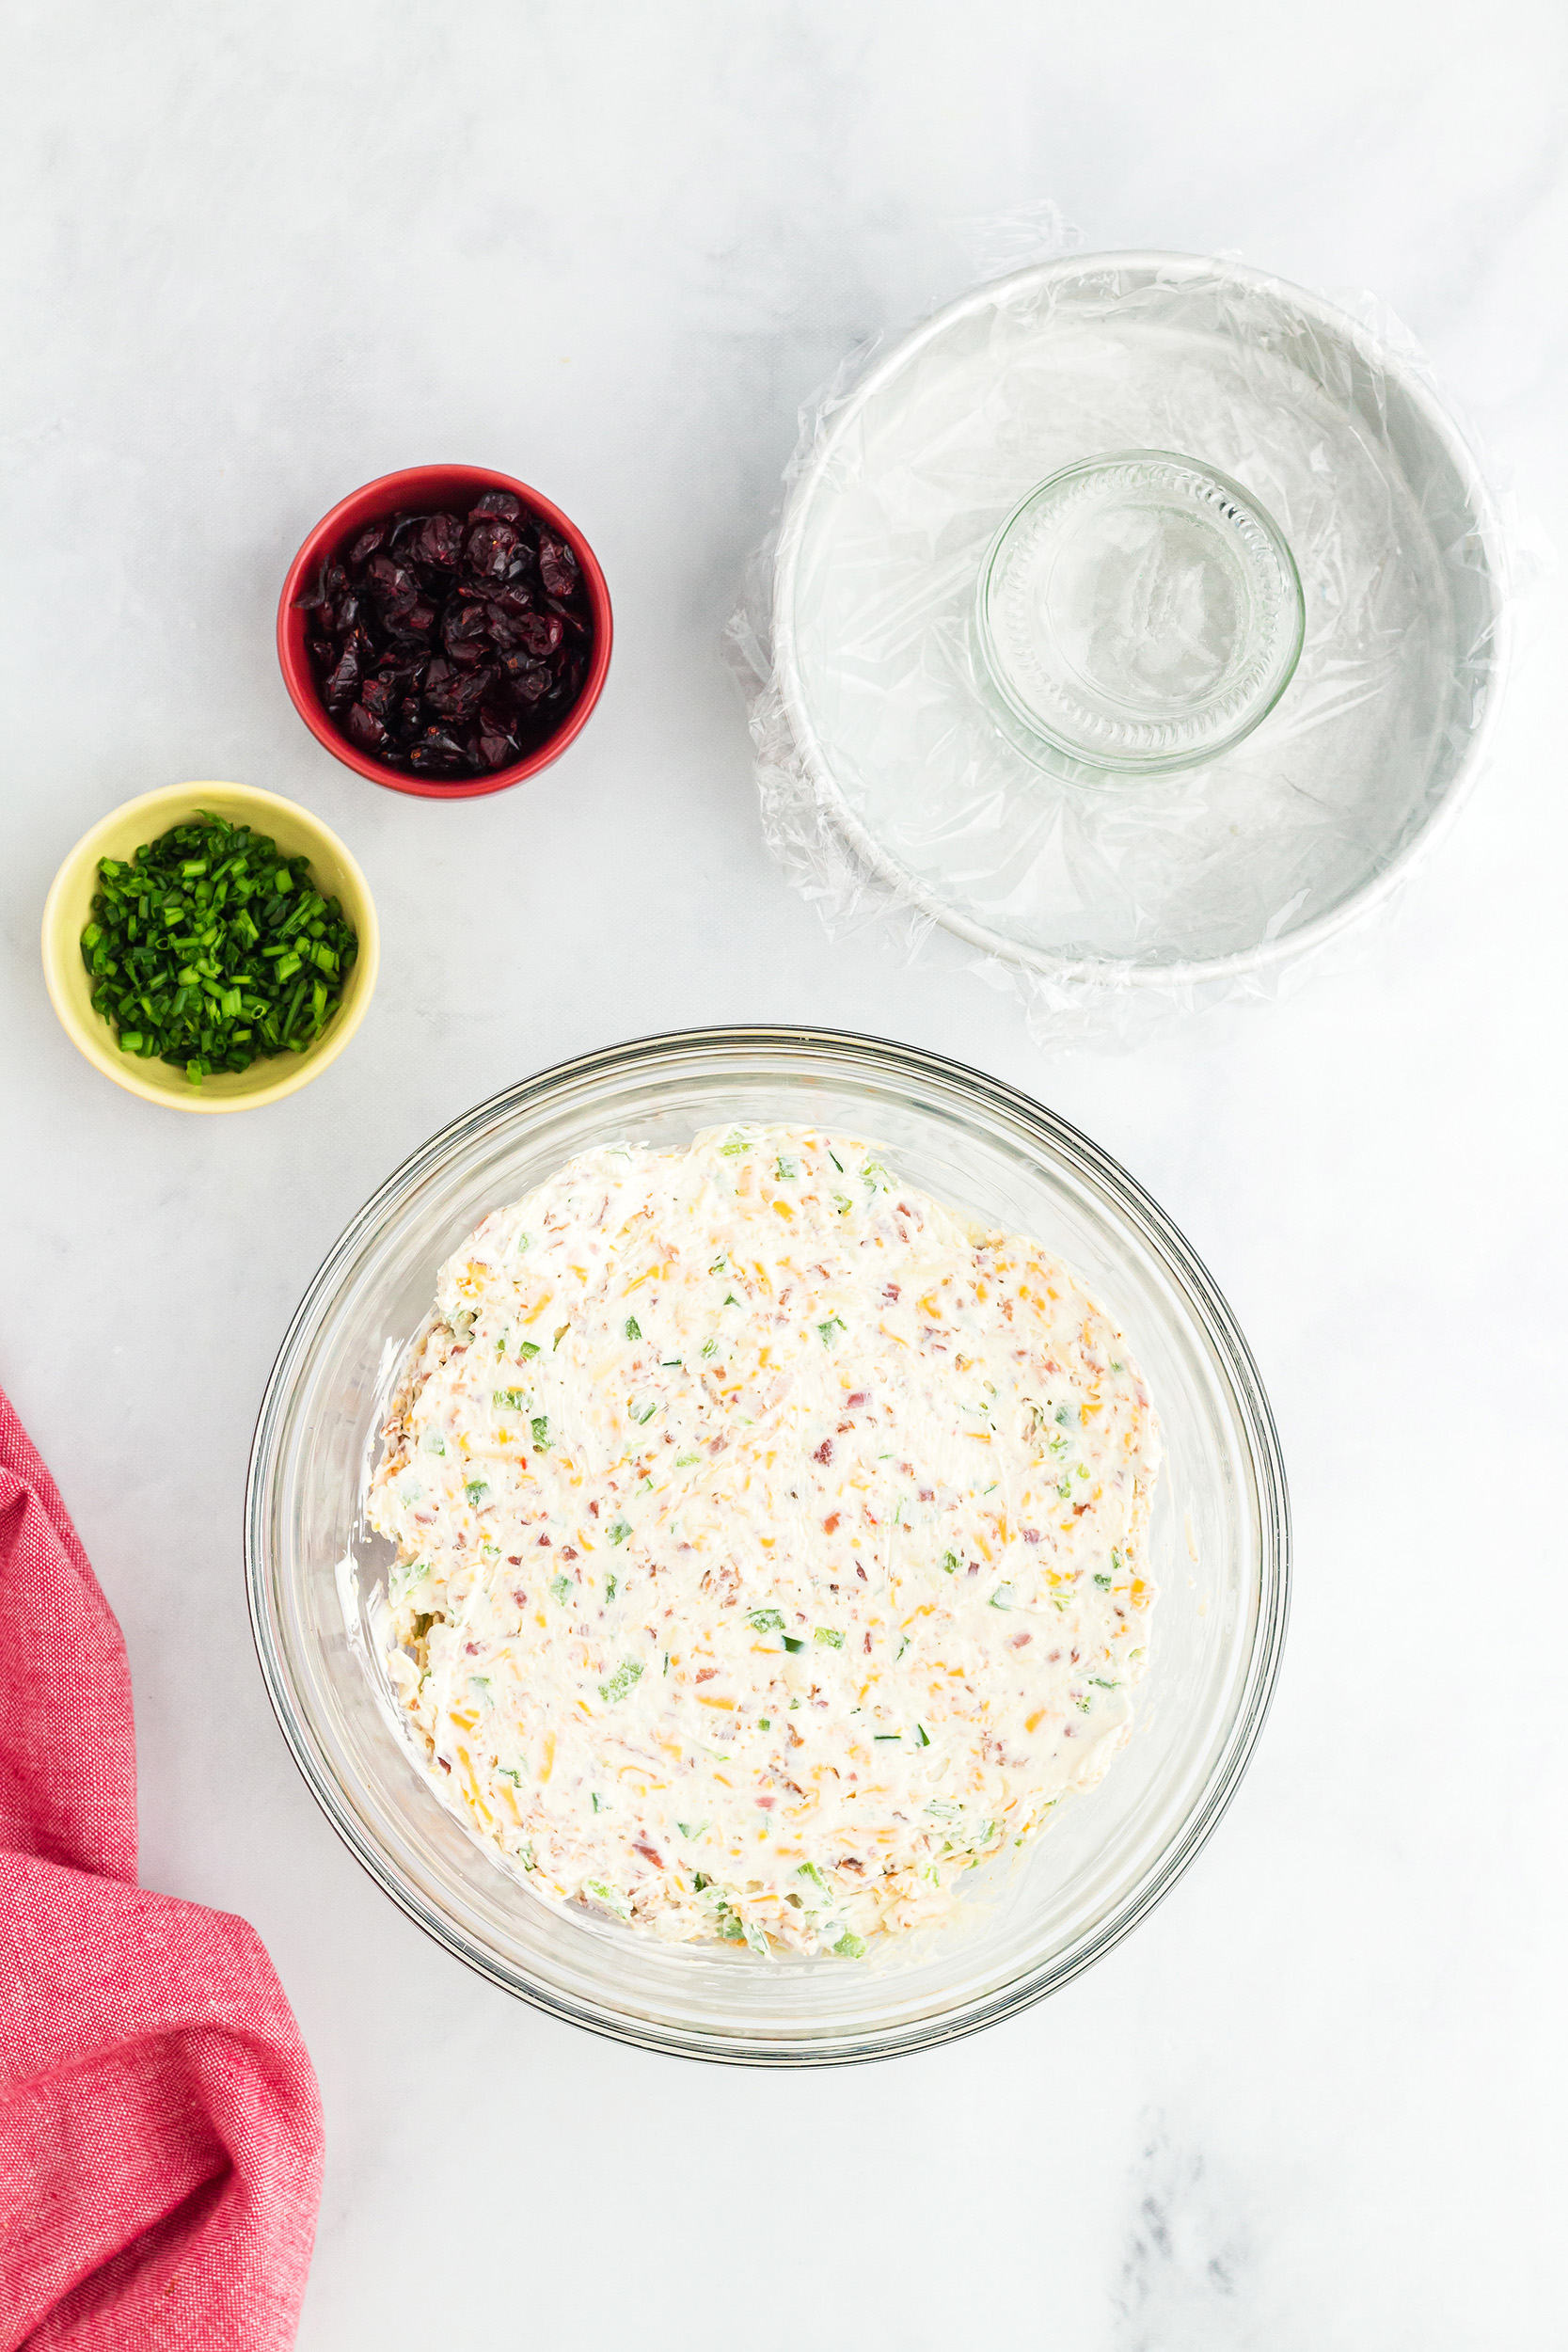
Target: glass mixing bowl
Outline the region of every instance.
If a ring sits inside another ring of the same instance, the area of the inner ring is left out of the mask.
[[[752,2063],[839,2062],[911,2051],[993,2023],[1063,1985],[1140,1920],[1199,1849],[1234,1789],[1260,1727],[1279,1659],[1288,1602],[1288,1503],[1278,1444],[1256,1366],[1214,1283],[1161,1211],[1116,1164],[1059,1119],[1001,1083],[920,1050],[835,1032],[743,1027],[661,1037],[602,1051],[531,1078],[454,1121],[398,1168],[350,1226],[315,1278],[286,1335],[262,1402],[246,1488],[246,1572],[258,1650],[273,1706],[305,1778],[336,1828],[376,1882],[441,1944],[498,1984],[562,2018],[666,2053]],[[1132,1740],[1100,1786],[1061,1806],[1053,1826],[1020,1857],[975,1869],[959,1923],[849,1962],[660,1944],[625,1926],[554,1910],[499,1867],[440,1803],[412,1761],[377,1657],[389,1547],[366,1527],[361,1505],[387,1401],[404,1353],[430,1312],[438,1265],[491,1208],[517,1198],[578,1152],[619,1138],[673,1148],[705,1126],[741,1120],[813,1123],[878,1142],[905,1178],[949,1205],[1039,1240],[1071,1264],[1124,1330],[1151,1388],[1167,1445],[1149,1541],[1160,1594]]]

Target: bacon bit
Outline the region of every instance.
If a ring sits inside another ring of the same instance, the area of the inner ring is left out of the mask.
[[[885,1287],[883,1295],[884,1300],[891,1303],[896,1303],[900,1297],[900,1286],[896,1283],[890,1282]]]
[[[830,1534],[836,1533],[840,1520],[840,1514],[835,1511],[825,1518],[823,1521],[824,1531]]]
[[[930,1502],[934,1500],[934,1489],[923,1488],[918,1490],[918,1500],[922,1502]]]
[[[521,1555],[508,1555],[508,1565],[522,1565]],[[541,1537],[541,1542],[547,1542],[547,1537]]]
[[[804,1745],[803,1739],[792,1724],[786,1723],[785,1729],[790,1744],[795,1747],[800,1747]]]
[[[450,1774],[452,1769],[450,1760],[443,1756],[437,1755],[436,1760],[444,1771]]]
[[[713,1678],[717,1675],[718,1669],[714,1667],[707,1667],[698,1671],[694,1677],[695,1681],[699,1683]]]
[[[1037,1710],[1025,1720],[1025,1731],[1033,1735],[1042,1720],[1047,1710],[1043,1708]]]
[[[1032,1641],[1032,1633],[1024,1631],[1009,1638],[1007,1645],[1017,1649],[1021,1649]]]
[[[850,1409],[864,1406],[868,1402],[868,1391],[857,1391],[850,1393],[847,1399],[847,1406]]]
[[[660,1868],[664,1867],[661,1856],[651,1845],[641,1841],[633,1841],[633,1850],[645,1857],[657,1867]]]
[[[829,1438],[824,1439],[820,1447],[816,1451],[813,1458],[820,1464],[830,1464],[832,1458],[832,1439]]]
[[[562,1560],[576,1560],[578,1556],[577,1550],[572,1546],[563,1546],[562,1551]]]
[[[599,1504],[597,1500],[590,1500],[588,1507],[591,1516],[597,1518],[599,1514]]]
[[[872,1636],[869,1629],[865,1633],[863,1639],[863,1650],[865,1654],[870,1655],[872,1648]]]
[[[776,1804],[776,1798],[769,1795],[757,1797],[754,1801],[757,1806],[762,1809],[772,1810]]]
[[[865,1570],[863,1566],[857,1563],[856,1567],[857,1576],[863,1581],[868,1581]]]
[[[1040,1532],[1037,1528],[1026,1527],[1022,1527],[1019,1532],[1023,1541],[1030,1544],[1037,1545],[1041,1539]]]

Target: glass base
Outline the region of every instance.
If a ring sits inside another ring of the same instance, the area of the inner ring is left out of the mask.
[[[1074,773],[1146,773],[1210,761],[1245,738],[1280,698],[1297,664],[1304,635],[1304,598],[1291,549],[1270,516],[1238,484],[1196,460],[1167,452],[1132,450],[1087,460],[1056,473],[1028,494],[1003,524],[982,566],[975,617],[979,679],[1006,733],[1037,763]]]

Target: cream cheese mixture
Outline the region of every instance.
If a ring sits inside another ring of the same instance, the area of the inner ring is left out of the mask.
[[[1038,1244],[974,1227],[898,1180],[864,1144],[802,1129],[750,1126],[706,1132],[682,1152],[623,1147],[583,1153],[521,1201],[493,1214],[442,1268],[433,1325],[389,1420],[370,1501],[372,1524],[396,1544],[389,1669],[442,1798],[550,1899],[615,1915],[668,1938],[858,1957],[871,1937],[942,1920],[973,1864],[1037,1832],[1064,1792],[1097,1781],[1128,1735],[1153,1593],[1143,1551],[1161,1441],[1147,1390],[1112,1322]]]

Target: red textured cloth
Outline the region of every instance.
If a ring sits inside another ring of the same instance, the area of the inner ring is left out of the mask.
[[[138,1888],[133,1701],[123,1641],[54,1486],[4,1394],[0,1392],[0,2349],[34,2352],[268,2352],[293,2344],[311,2249],[321,2178],[322,2133],[317,2085],[292,2013],[261,1941],[244,1920]]]

